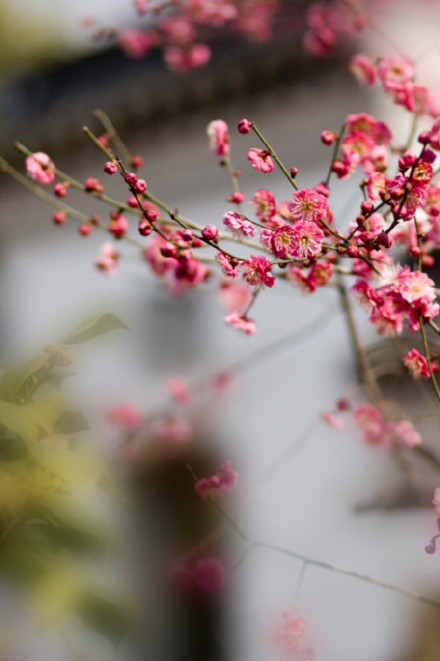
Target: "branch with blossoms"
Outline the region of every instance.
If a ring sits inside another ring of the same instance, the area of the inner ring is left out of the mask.
[[[325,288],[333,288],[339,297],[366,401],[354,407],[347,398],[341,398],[326,420],[335,427],[341,426],[342,415],[351,412],[367,444],[390,449],[410,482],[412,454],[440,470],[440,459],[425,443],[411,420],[391,409],[360,337],[353,305],[353,296],[366,308],[371,326],[380,334],[395,337],[407,332],[422,349],[413,346],[403,357],[403,365],[415,380],[430,381],[434,394],[440,402],[440,391],[436,375],[440,369],[432,337],[440,334],[438,290],[425,270],[435,265],[435,253],[440,247],[440,193],[435,166],[440,146],[440,109],[430,89],[417,84],[414,63],[399,55],[372,61],[364,54],[353,57],[349,68],[364,85],[380,84],[385,94],[411,114],[411,130],[405,149],[393,143],[392,127],[366,113],[349,114],[339,131],[322,131],[321,140],[331,153],[322,180],[312,187],[302,187],[300,169],[286,165],[261,129],[251,119],[241,119],[236,127],[243,140],[253,140],[246,152],[250,166],[264,178],[279,173],[287,183],[286,200],[278,200],[270,188],[258,188],[252,197],[250,209],[241,188],[241,174],[233,167],[230,128],[219,118],[208,125],[209,145],[220,166],[227,172],[232,187],[226,202],[231,205],[221,223],[204,225],[186,217],[178,208],[154,195],[150,181],[139,174],[143,166],[142,157],[130,154],[109,120],[102,112],[97,113],[101,131],[83,130],[87,138],[102,154],[104,176],[119,177],[127,193],[122,201],[109,196],[102,181],[94,176],[80,182],[58,168],[47,154],[16,145],[25,159],[27,176],[1,158],[0,169],[56,209],[54,224],[78,223],[82,238],[98,232],[110,235],[95,263],[102,272],[114,275],[124,257],[120,246],[128,243],[174,295],[216,283],[228,326],[249,336],[257,331],[253,308],[260,297],[276,287],[296,287],[311,295]],[[194,563],[191,551],[191,563],[177,572],[179,581],[207,591],[222,584],[222,570],[212,558]],[[354,202],[347,227],[335,222],[331,187],[335,179],[351,185],[359,173],[362,178],[358,201]],[[211,498],[229,491],[236,485],[236,473],[226,461],[215,474],[195,478],[195,491]],[[157,438],[182,444],[191,434],[185,417],[158,415],[153,428]],[[103,211],[100,217],[67,203],[71,188],[101,203]],[[275,549],[305,563],[345,573],[408,594],[405,590],[305,557],[285,549]],[[136,428],[142,423],[131,410],[113,411],[113,420]],[[172,397],[180,404],[187,402],[189,393],[182,383],[174,383]],[[426,548],[433,553],[438,534]],[[426,603],[434,603],[428,598],[411,595]],[[253,541],[250,545],[271,546]],[[133,224],[139,235],[134,239]],[[438,508],[438,492],[434,504]]]
[[[167,66],[175,72],[182,74],[207,65],[212,57],[212,40],[219,36],[231,35],[253,42],[265,44],[270,41],[284,29],[288,38],[299,38],[305,51],[311,55],[321,57],[330,55],[346,42],[357,39],[368,27],[379,30],[371,18],[380,11],[381,0],[332,0],[324,2],[313,2],[306,8],[299,2],[287,2],[279,0],[223,0],[214,2],[203,0],[133,0],[133,8],[138,18],[138,23],[128,28],[103,27],[99,19],[90,16],[84,20],[84,27],[91,31],[91,37],[98,42],[116,43],[129,57],[138,59],[146,57],[155,51],[160,51]]]

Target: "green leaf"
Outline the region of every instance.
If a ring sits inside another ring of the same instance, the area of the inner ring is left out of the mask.
[[[86,417],[81,412],[70,410],[68,410],[61,413],[56,423],[54,431],[56,433],[68,435],[80,432],[88,431],[90,429],[90,425]]]
[[[107,638],[115,645],[121,642],[128,629],[128,614],[121,603],[116,602],[114,598],[103,593],[96,592],[88,591],[84,591],[77,602],[76,611],[85,624],[91,629]]]
[[[88,320],[60,341],[64,344],[75,344],[90,340],[113,330],[128,330],[128,328],[115,314],[107,313]]]
[[[36,378],[39,372],[47,365],[48,359],[48,355],[43,355],[35,359],[21,363],[10,369],[4,377],[3,384],[5,393],[11,401],[16,401],[19,396],[20,392],[31,378]]]

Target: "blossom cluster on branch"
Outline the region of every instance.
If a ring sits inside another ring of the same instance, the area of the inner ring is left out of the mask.
[[[97,40],[112,40],[131,58],[144,58],[156,49],[162,51],[165,64],[176,73],[184,73],[208,65],[212,56],[211,40],[217,35],[233,34],[237,38],[242,38],[263,44],[273,40],[282,26],[287,27],[288,35],[299,40],[306,52],[314,56],[328,56],[347,40],[354,40],[372,23],[368,17],[380,10],[383,0],[332,0],[312,2],[305,8],[301,2],[288,2],[281,0],[134,0],[133,6],[138,18],[138,24],[122,29],[101,27],[98,19],[92,16],[83,22]]]

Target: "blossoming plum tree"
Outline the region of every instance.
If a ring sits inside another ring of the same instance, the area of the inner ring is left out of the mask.
[[[27,176],[1,158],[0,169],[56,209],[53,220],[57,226],[76,221],[83,238],[96,231],[109,235],[95,262],[99,271],[114,276],[124,259],[123,245],[131,246],[173,295],[183,295],[187,290],[216,285],[229,327],[250,336],[258,330],[252,309],[258,297],[286,284],[317,296],[321,288],[334,287],[339,295],[364,391],[363,400],[354,405],[344,396],[324,418],[337,429],[344,425],[343,415],[352,415],[366,443],[391,450],[405,468],[415,455],[440,472],[440,455],[428,448],[412,421],[389,406],[360,339],[352,307],[358,300],[367,312],[371,327],[381,336],[397,337],[407,332],[413,343],[401,363],[414,380],[428,380],[440,405],[440,387],[436,378],[440,368],[435,341],[440,334],[438,290],[428,270],[434,266],[440,245],[440,194],[438,156],[440,149],[440,104],[432,91],[416,81],[417,67],[410,59],[399,54],[373,60],[363,52],[350,58],[349,69],[363,86],[379,85],[385,95],[412,117],[412,127],[405,146],[394,143],[393,127],[366,112],[347,115],[340,130],[324,130],[319,138],[330,150],[328,169],[314,186],[302,186],[300,168],[287,166],[252,118],[237,118],[238,139],[245,143],[249,165],[261,174],[262,184],[248,200],[240,189],[241,175],[232,164],[232,132],[224,120],[215,118],[206,129],[214,157],[229,174],[232,189],[226,201],[231,207],[217,224],[201,225],[155,195],[148,180],[140,176],[143,158],[130,154],[105,113],[96,112],[100,130],[84,129],[85,135],[103,156],[103,177],[78,181],[57,167],[49,155],[16,144],[25,161]],[[164,17],[156,29],[117,34],[122,46],[134,56],[144,55],[151,47],[165,47],[165,61],[179,71],[204,64],[209,57],[206,44],[197,42],[199,27],[217,28],[227,24],[244,33],[260,39],[269,37],[270,25],[281,5],[275,2],[245,0],[241,3],[177,1],[154,7],[156,15]],[[184,412],[196,395],[182,379],[173,380],[168,391],[176,411],[171,415],[150,415],[147,423],[133,407],[123,405],[110,413],[110,419],[128,432],[132,444],[138,430],[148,424],[157,440],[183,444],[192,433]],[[322,54],[334,47],[340,35],[365,29],[364,2],[335,2],[314,4],[308,12],[304,43],[310,52]],[[182,587],[210,592],[220,589],[226,576],[218,559],[208,556],[174,567],[173,578]],[[298,615],[286,614],[273,637],[290,659],[311,659],[315,656],[308,642],[306,624]],[[238,475],[227,461],[212,476],[194,476],[194,489],[210,503],[236,487]],[[332,206],[332,184],[336,179],[359,192],[347,227],[336,221]],[[304,563],[342,572],[438,606],[436,602],[401,588],[282,549],[277,549]],[[67,203],[71,188],[98,201],[109,211],[97,216]],[[106,193],[105,177],[120,177],[127,189],[126,199],[116,201]],[[266,181],[270,176],[282,176],[286,182],[285,200],[278,199]],[[229,384],[227,371],[208,384],[218,392]],[[148,2],[136,2],[138,14],[145,15],[150,9]],[[437,533],[426,547],[427,553],[435,553]],[[440,497],[437,488],[433,502],[438,515]],[[269,546],[253,540],[249,546]],[[133,238],[133,225],[140,236]]]

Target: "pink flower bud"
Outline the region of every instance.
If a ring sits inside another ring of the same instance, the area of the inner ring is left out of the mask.
[[[133,187],[137,184],[138,178],[136,174],[131,172],[132,173],[127,173],[124,177],[125,180],[127,184],[131,187]]]
[[[56,225],[62,225],[66,224],[67,216],[66,212],[62,211],[57,211],[59,212],[54,213],[52,217],[53,221]]]
[[[144,159],[139,155],[134,155],[131,159],[131,164],[133,168],[133,169],[137,170],[144,166]]]
[[[26,158],[26,165],[28,176],[33,180],[43,185],[49,185],[55,180],[55,166],[53,162],[47,154],[43,152],[37,152],[30,155]]]
[[[140,235],[146,237],[150,235],[153,231],[153,229],[150,223],[150,222],[145,219],[144,219],[139,222],[138,227],[138,231]]]
[[[202,236],[205,240],[214,241],[214,242],[218,241],[219,233],[219,231],[217,227],[212,225],[207,225],[209,226],[204,227],[201,232]]]
[[[135,185],[134,186],[135,189],[138,194],[142,194],[147,191],[148,186],[146,181],[142,179],[138,179]]]
[[[85,188],[87,192],[103,193],[104,191],[104,187],[98,179],[94,178],[88,178],[85,183]]]
[[[165,244],[160,247],[160,252],[163,257],[168,258],[176,258],[177,256],[177,251],[175,246],[170,242],[166,242]]]
[[[374,205],[372,202],[368,201],[364,201],[361,205],[361,209],[363,214],[369,214],[373,211],[374,207]]]
[[[124,236],[127,232],[129,228],[129,222],[127,218],[121,214],[112,217],[109,226],[109,232],[116,238],[120,238]]]
[[[59,198],[65,198],[70,187],[70,183],[68,182],[62,182],[60,183],[55,184],[54,188],[54,192],[55,196]]]
[[[321,141],[324,145],[328,146],[333,145],[336,139],[336,135],[334,132],[330,131],[323,131],[321,134]]]
[[[227,198],[227,201],[238,205],[244,202],[245,198],[244,194],[240,192],[235,192]]]
[[[253,125],[251,121],[245,118],[241,120],[240,120],[237,126],[238,132],[244,135],[249,133],[251,130]]]
[[[110,161],[105,164],[104,168],[104,172],[109,175],[113,175],[117,173],[118,171],[118,165],[116,161]]]
[[[92,230],[92,226],[89,224],[82,224],[79,229],[80,234],[85,237],[89,236],[91,234]]]

